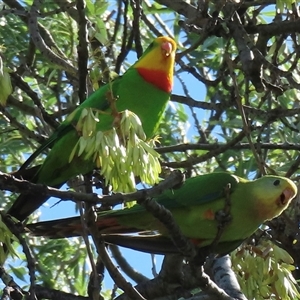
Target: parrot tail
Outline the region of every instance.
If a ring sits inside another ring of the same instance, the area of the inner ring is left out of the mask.
[[[28,191],[27,193],[20,194],[18,198],[14,202],[7,212],[8,214],[22,222],[31,214],[43,204],[47,198],[46,195],[39,194]],[[35,178],[37,173],[40,168],[40,165],[27,169],[21,169],[17,171],[10,173],[10,174],[18,179],[22,180],[26,180],[34,183],[36,182]]]
[[[23,221],[29,216],[44,203],[47,198],[45,195],[41,194],[25,193],[27,194],[21,194],[15,201],[12,206],[11,206],[7,212],[7,214],[11,215],[11,216],[16,218],[21,222]]]
[[[19,196],[14,202],[7,212],[10,216],[17,218],[21,222],[25,220],[28,217],[37,209],[47,200],[48,196],[44,194],[38,194],[35,192],[28,191],[27,193],[23,193],[19,195]],[[37,164],[37,166],[27,169],[21,169],[15,172],[9,173],[13,176],[21,180],[26,180],[36,184],[36,176],[41,166]],[[52,186],[55,188],[60,188],[64,183],[58,185]]]
[[[26,225],[26,228],[29,229],[30,233],[35,236],[42,236],[54,239],[60,238],[64,238],[78,236],[83,236],[83,230],[81,221],[80,217],[74,217],[72,218],[61,219],[50,221],[40,222]],[[108,212],[103,212],[101,216],[97,219],[96,223],[97,227],[101,234],[118,234],[131,233],[135,233],[139,230],[137,228],[125,226],[120,223],[118,218],[106,213]]]

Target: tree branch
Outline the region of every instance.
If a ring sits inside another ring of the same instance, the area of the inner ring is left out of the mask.
[[[88,60],[88,51],[87,28],[87,19],[85,15],[85,0],[77,0],[76,5],[78,13],[78,27],[79,25],[78,35],[79,43],[77,47],[78,57],[78,63],[79,85],[79,99],[81,104],[87,97],[87,78],[88,72],[87,68]]]
[[[35,285],[36,287],[35,278],[35,262],[32,256],[29,248],[25,240],[22,236],[21,233],[23,230],[18,227],[17,226],[11,218],[4,214],[4,213],[0,212],[1,218],[1,219],[12,233],[16,236],[22,247],[27,261],[27,265],[29,272],[30,281],[29,296],[29,300],[36,300],[36,296]]]
[[[63,300],[90,300],[90,298],[89,297],[77,296],[70,293],[63,292],[55,289],[51,289],[43,286],[37,285],[36,288],[36,294],[39,300],[40,299],[44,299]]]
[[[173,171],[170,176],[163,181],[157,185],[149,189],[143,189],[136,192],[123,194],[119,193],[112,195],[107,195],[87,194],[77,192],[67,191],[61,191],[57,189],[40,184],[34,184],[28,181],[15,178],[14,176],[1,172],[0,173],[0,190],[8,190],[12,192],[23,193],[32,193],[33,191],[37,193],[59,198],[62,200],[70,200],[75,202],[79,202],[83,201],[92,204],[102,203],[103,204],[112,206],[129,201],[143,199],[147,197],[151,198],[160,195],[164,190],[169,189],[181,183],[182,181],[182,174],[178,171]]]
[[[125,274],[137,283],[145,282],[146,281],[150,279],[148,278],[136,270],[132,268],[125,258],[122,255],[121,251],[120,251],[118,246],[114,245],[109,245],[109,248],[112,253],[112,255],[118,265]]]
[[[46,44],[40,33],[37,20],[38,12],[39,8],[40,0],[34,0],[33,4],[32,4],[28,19],[29,32],[34,43],[44,56],[49,59],[49,61],[55,64],[59,67],[68,72],[72,75],[75,76],[77,75],[77,69],[70,64],[71,63],[63,59],[54,53]]]
[[[222,257],[214,259],[211,266],[212,267],[211,272],[213,274],[213,278],[214,280],[220,288],[224,289],[226,292],[230,297],[230,299],[243,300],[248,300],[245,296],[241,291],[239,284],[234,273],[231,268],[232,267],[231,262],[229,255],[227,255]]]

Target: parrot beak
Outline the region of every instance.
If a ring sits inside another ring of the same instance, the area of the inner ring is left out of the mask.
[[[162,52],[165,57],[169,57],[171,54],[173,50],[173,47],[171,43],[169,42],[163,42],[161,45]]]
[[[290,187],[289,187],[285,189],[284,189],[280,196],[277,198],[276,203],[279,206],[284,206],[288,205],[291,200],[296,196],[296,190],[295,190]]]

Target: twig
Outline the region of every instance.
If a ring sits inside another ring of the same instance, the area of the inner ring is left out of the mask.
[[[250,80],[255,87],[258,92],[263,92],[265,89],[264,82],[263,84],[261,73],[262,66],[262,62],[258,56],[256,55],[257,51],[252,44],[248,35],[241,23],[240,19],[236,11],[233,16],[233,20],[228,21],[227,25],[234,40],[239,52],[239,57],[242,64],[242,68],[245,74],[245,77]]]
[[[3,16],[10,14],[21,16],[27,16],[28,13],[24,10],[13,9],[13,8],[11,9],[4,9],[0,11],[0,17]]]
[[[166,24],[162,19],[158,13],[154,13],[153,15],[152,13],[152,16],[157,22],[164,31],[165,31],[166,35],[170,36],[170,37],[174,38],[174,36],[172,30],[170,30]],[[153,4],[148,1],[149,0],[143,0],[149,9],[152,5]]]
[[[98,253],[101,258],[101,259],[110,275],[113,280],[115,281],[119,288],[121,288],[128,297],[133,300],[145,300],[145,299],[131,284],[127,282],[118,269],[113,263],[107,252],[105,245],[102,239],[98,229],[95,221],[91,224],[89,224],[89,230],[95,245]]]
[[[128,34],[127,30],[129,29],[128,22],[127,14],[128,12],[128,1],[122,2],[124,1],[119,1],[124,3],[124,7],[123,18],[124,19],[122,41],[121,46],[121,50],[117,58],[115,66],[115,72],[119,74],[122,62],[123,62],[126,57],[128,53],[128,46],[129,44],[126,45],[127,36]],[[132,43],[133,39],[131,42],[131,46],[132,44]]]
[[[232,219],[232,216],[230,215],[231,205],[230,192],[231,194],[231,185],[229,184],[228,183],[224,190],[224,195],[225,200],[224,207],[221,211],[217,211],[215,215],[215,220],[216,220],[218,224],[217,229],[217,233],[213,241],[210,246],[212,250],[213,254],[214,253],[216,252],[214,251],[218,245],[219,242],[221,237],[224,232],[224,231],[229,224]]]
[[[88,58],[88,49],[87,26],[87,19],[85,15],[85,7],[86,5],[84,0],[76,0],[76,6],[78,13],[78,27],[79,25],[78,35],[79,43],[77,48],[78,56],[78,62],[79,84],[79,100],[81,104],[87,97],[87,78],[88,72],[87,68]]]
[[[2,114],[8,119],[10,124],[19,130],[25,136],[30,138],[34,140],[39,142],[43,142],[44,140],[44,138],[42,136],[38,135],[32,131],[27,128],[27,127],[16,120],[4,107],[0,105],[0,115],[2,115]]]
[[[29,85],[29,84],[24,81],[20,75],[15,72],[13,72],[10,74],[16,85],[22,90],[29,96],[40,111],[44,120],[53,128],[57,128],[59,124],[58,122],[54,120],[53,116],[49,115],[46,111],[39,98],[36,92],[33,91]],[[32,114],[35,115],[36,113]]]
[[[235,73],[234,72],[232,66],[232,62],[229,57],[226,57],[227,62],[233,82],[235,93],[236,100],[242,120],[243,124],[243,128],[247,138],[253,154],[256,161],[258,167],[261,173],[261,174],[265,175],[266,171],[264,167],[264,163],[261,159],[253,145],[252,139],[251,136],[251,127],[246,116],[244,109],[241,102],[241,97],[239,91]],[[246,64],[246,61],[243,63]]]
[[[142,11],[142,15],[141,18],[142,20],[145,24],[150,30],[151,31],[157,36],[162,36],[162,34],[155,26],[147,17]]]
[[[79,207],[80,214],[80,218],[82,230],[82,235],[85,246],[87,251],[87,255],[89,259],[91,265],[92,271],[90,275],[90,280],[88,284],[88,295],[89,295],[91,299],[98,299],[100,291],[99,289],[101,280],[97,275],[98,274],[96,266],[91,249],[91,247],[88,236],[89,236],[89,230],[87,225],[89,221],[85,219],[85,214],[83,209],[84,203],[80,201],[80,209]]]
[[[226,144],[221,146],[217,149],[212,150],[202,155],[189,157],[188,159],[178,162],[161,162],[161,166],[166,166],[174,168],[189,168],[199,163],[204,162],[213,157],[216,156],[237,144],[245,137],[245,133],[242,131],[234,138]]]
[[[46,58],[47,58],[53,63],[59,67],[64,69],[65,71],[70,73],[72,75],[76,76],[77,74],[77,69],[71,65],[71,64],[54,53],[46,44],[42,37],[41,37],[38,25],[37,19],[40,2],[40,0],[34,0],[29,13],[28,24],[29,29],[31,36],[32,39],[36,46]]]
[[[202,298],[196,298],[194,299],[217,300],[232,300],[232,298],[227,295],[225,291],[217,286],[203,271],[199,266],[193,269],[193,262],[186,264],[182,264],[182,257],[177,255],[170,256],[166,256],[162,268],[161,273],[155,278],[137,285],[136,289],[142,293],[148,299],[157,299],[161,300],[166,299],[178,299],[182,297],[187,300],[192,296],[190,290],[201,287],[202,292],[201,293]],[[129,296],[123,294],[114,300],[129,300]],[[173,298],[167,298],[172,295]]]
[[[120,251],[118,246],[114,245],[109,245],[109,248],[112,253],[112,255],[118,265],[125,274],[137,283],[145,282],[146,281],[150,279],[148,278],[134,269],[132,267],[122,255],[122,254]]]
[[[246,105],[242,105],[244,110],[252,119],[260,118],[266,122],[264,123],[269,123],[270,121],[274,121],[283,117],[292,117],[300,113],[300,108],[286,109],[279,107],[269,110],[260,109],[255,107],[251,107]],[[188,106],[192,106],[198,108],[209,110],[213,110],[222,111],[226,110],[229,104],[225,102],[223,103],[216,103],[212,102],[208,103],[206,102],[195,100],[193,98],[180,95],[172,94],[171,99],[172,101],[184,104]]]
[[[84,238],[85,242],[92,268],[92,271],[90,275],[90,279],[88,285],[88,294],[90,298],[94,300],[98,300],[100,295],[101,287],[101,283],[103,279],[103,272],[98,273],[96,265],[94,262],[88,237],[91,228],[95,231],[95,227],[94,225],[97,219],[97,215],[94,206],[89,203],[80,202],[80,214],[81,224],[84,230]],[[90,175],[85,175],[84,178],[85,185],[84,186],[85,188],[84,193],[92,193],[92,189],[90,181]],[[103,259],[98,255],[98,267],[99,265],[99,260]]]
[[[105,267],[102,260],[100,256],[98,254],[97,259],[97,261],[95,267],[95,271],[92,271],[90,275],[90,279],[88,285],[87,292],[88,290],[88,295],[92,295],[90,296],[92,299],[93,295],[97,300],[104,300],[100,293],[102,287],[101,284],[104,278],[104,275]]]
[[[5,299],[12,299],[9,297],[12,297],[14,299],[23,299],[25,293],[26,294],[28,293],[24,291],[23,291],[19,285],[14,281],[13,277],[6,273],[5,269],[1,266],[0,267],[0,277],[4,284],[5,284],[6,288],[3,293],[2,298]],[[10,298],[5,298],[6,296],[6,295]]]
[[[181,183],[182,181],[182,175],[180,171],[173,171],[169,177],[157,185],[149,189],[144,189],[131,193],[127,193],[125,194],[119,193],[112,195],[106,195],[102,196],[94,193],[92,194],[87,194],[70,191],[61,191],[57,189],[40,184],[34,184],[28,181],[18,179],[11,175],[1,172],[0,173],[0,190],[8,190],[12,192],[25,193],[30,193],[34,191],[37,193],[59,198],[62,200],[71,200],[77,202],[84,201],[93,204],[101,203],[105,205],[109,205],[112,206],[129,201],[142,199],[146,197],[154,197],[160,195],[164,190],[169,189]]]
[[[147,198],[136,200],[141,205],[142,205],[168,229],[168,232],[173,242],[178,249],[183,255],[189,259],[191,259],[196,256],[196,251],[195,247],[190,240],[185,237],[182,233],[180,228],[175,221],[173,217],[171,212],[163,206],[161,205],[151,198],[147,197]]]
[[[17,238],[22,246],[24,254],[25,254],[27,262],[27,266],[29,271],[30,282],[29,297],[30,300],[36,300],[35,285],[35,262],[30,252],[30,250],[25,240],[22,236],[20,232],[24,230],[18,228],[12,219],[6,215],[4,213],[0,212],[2,220],[9,229]]]
[[[176,56],[176,63],[180,66],[182,70],[187,72],[194,76],[195,78],[204,84],[208,86],[215,86],[221,81],[221,77],[216,78],[218,79],[212,80],[207,79],[199,74],[196,70],[196,68],[189,66],[182,61],[184,60],[179,59],[178,60]]]
[[[300,160],[300,156],[298,155],[299,156],[295,159],[294,160],[292,164],[291,164],[289,168],[286,172],[285,176],[288,177],[289,177],[296,172],[297,172],[298,168],[299,170]]]
[[[157,277],[158,273],[157,272],[156,265],[155,254],[151,253],[151,255],[150,253],[151,257],[152,269],[151,267],[153,277]]]
[[[215,150],[228,144],[220,143],[186,143],[170,146],[165,146],[154,149],[160,154],[172,152],[185,152],[189,150],[205,150],[210,151]],[[253,143],[254,149],[258,148],[272,150],[295,150],[300,151],[300,145],[293,143],[279,143],[281,144],[273,143]],[[250,144],[248,143],[238,143],[230,147],[231,150],[236,150],[251,149]]]

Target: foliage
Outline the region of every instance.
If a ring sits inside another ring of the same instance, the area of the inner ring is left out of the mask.
[[[0,12],[1,57],[0,78],[10,76],[13,92],[7,99],[6,107],[0,105],[0,171],[6,173],[16,170],[37,147],[83,99],[82,84],[87,76],[88,95],[118,74],[122,74],[141,54],[143,49],[157,36],[162,34],[172,36],[177,42],[179,48],[175,73],[175,84],[170,104],[160,125],[157,151],[161,154],[162,178],[173,168],[185,171],[187,176],[218,171],[229,171],[239,176],[253,178],[266,174],[275,174],[290,177],[297,182],[300,161],[298,140],[300,128],[299,115],[299,84],[300,74],[298,63],[300,54],[299,7],[296,1],[180,1],[156,0],[133,1],[79,0],[70,2],[62,0],[44,1],[28,1],[4,0]],[[243,292],[251,299],[287,299],[287,293],[291,299],[299,298],[296,281],[300,280],[299,206],[295,200],[292,208],[283,216],[268,223],[263,242],[254,246],[248,243],[231,255],[235,271]],[[71,293],[85,295],[88,289],[87,284],[93,261],[87,254],[86,245],[80,239],[50,241],[26,236],[36,262],[36,281],[43,286]],[[5,268],[11,266],[13,274],[29,283],[24,255],[20,254],[17,263],[9,258]],[[198,286],[182,286],[182,294],[165,283],[169,295],[179,298]],[[3,191],[0,195],[2,209],[7,209],[15,198],[15,194]],[[87,28],[87,72],[81,72],[85,36],[80,33]],[[246,279],[251,277],[254,288],[249,292]],[[254,263],[264,270],[245,269]],[[286,260],[275,255],[279,252],[285,253]],[[42,163],[43,155],[36,159],[36,164]],[[161,273],[155,281],[156,285],[163,276]],[[105,298],[110,298],[112,292],[105,293]],[[154,294],[153,298],[167,296]],[[93,182],[98,187],[97,177]],[[284,289],[278,287],[281,282]],[[87,8],[82,9],[83,2]],[[156,286],[156,292],[161,290]]]
[[[300,297],[299,291],[297,289],[295,280],[291,273],[295,268],[293,265],[294,262],[291,256],[283,249],[274,244],[269,241],[263,241],[257,246],[251,246],[247,245],[233,252],[231,255],[234,268],[237,274],[237,277],[246,296],[250,299],[263,299],[267,298],[272,299],[296,299]]]

